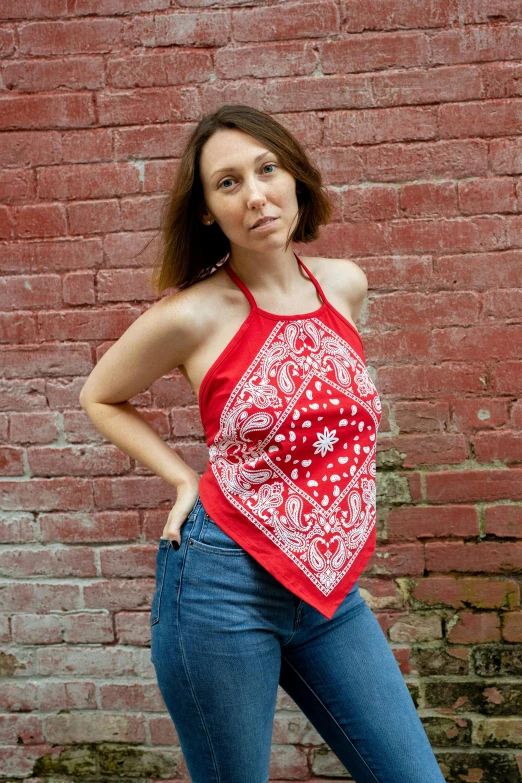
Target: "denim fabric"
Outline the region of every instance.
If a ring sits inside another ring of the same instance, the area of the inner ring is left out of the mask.
[[[357,581],[330,620],[289,591],[218,527],[205,511],[199,496],[181,530],[181,546],[176,552],[168,539],[160,538],[156,564],[156,586],[151,609],[151,658],[161,693],[176,730],[192,783],[268,783],[272,736],[278,684],[288,693],[357,783],[445,783],[397,661],[375,616],[361,595]]]

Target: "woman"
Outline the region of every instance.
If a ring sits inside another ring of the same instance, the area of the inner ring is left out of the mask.
[[[379,395],[369,375],[355,322],[367,290],[366,276],[356,264],[345,259],[299,258],[289,244],[313,241],[333,212],[317,171],[293,136],[269,115],[244,105],[226,106],[201,120],[187,144],[163,219],[163,251],[154,280],[160,293],[171,286],[178,289],[149,308],[104,355],[82,389],[81,404],[99,430],[121,449],[178,489],[159,544],[151,619],[151,650],[159,687],[177,732],[193,783],[267,783],[277,685],[281,684],[358,783],[439,783],[444,780],[394,656],[373,613],[360,594],[357,579],[375,548],[375,469],[376,435],[381,416]],[[209,449],[208,467],[202,478],[171,450],[127,401],[177,366],[196,393]]]

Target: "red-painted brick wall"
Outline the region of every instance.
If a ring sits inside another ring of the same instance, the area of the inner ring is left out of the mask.
[[[147,0],[2,0],[1,5],[0,181],[1,339],[6,345],[1,381],[0,656],[0,780],[46,781],[65,772],[76,781],[108,780],[115,763],[125,757],[126,775],[155,779],[158,759],[170,782],[189,780],[175,733],[156,686],[148,645],[156,546],[176,491],[100,436],[78,404],[79,391],[97,359],[156,298],[148,280],[155,244],[138,254],[157,229],[160,208],[188,136],[202,115],[224,103],[248,103],[271,112],[297,136],[320,167],[336,208],[333,221],[313,246],[295,248],[303,254],[353,258],[367,272],[370,289],[360,320],[368,362],[385,407],[378,439],[379,545],[359,585],[386,633],[408,683],[447,781],[510,783],[522,779],[522,625],[520,607],[522,560],[522,77],[522,0],[322,0],[263,3]],[[202,473],[207,455],[194,394],[177,371],[131,401],[187,462]],[[301,744],[292,724],[307,721],[281,690],[276,717],[271,780],[319,780],[343,776],[343,768],[312,730]]]

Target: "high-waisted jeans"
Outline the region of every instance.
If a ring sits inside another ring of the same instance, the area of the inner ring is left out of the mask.
[[[210,519],[199,497],[181,529],[181,546],[176,552],[169,539],[160,538],[156,563],[156,586],[151,609],[151,656],[161,694],[177,732],[185,761],[193,783],[268,783],[272,736],[278,684],[293,700],[357,783],[444,783],[444,779],[397,662],[376,617],[360,593],[357,581],[330,620],[284,587]]]

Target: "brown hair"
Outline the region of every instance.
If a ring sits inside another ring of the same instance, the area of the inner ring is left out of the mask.
[[[155,262],[151,282],[160,295],[170,286],[182,290],[210,275],[220,260],[230,252],[230,241],[215,222],[206,228],[199,220],[200,211],[204,204],[203,188],[200,177],[200,158],[203,145],[218,129],[237,128],[264,144],[279,156],[282,166],[295,177],[299,219],[292,236],[288,238],[285,250],[291,241],[309,243],[318,238],[320,225],[326,225],[330,220],[333,208],[323,186],[320,172],[311,162],[293,135],[267,113],[246,105],[222,105],[216,112],[204,116],[194,130],[183,152],[176,178],[162,210],[160,249]]]

